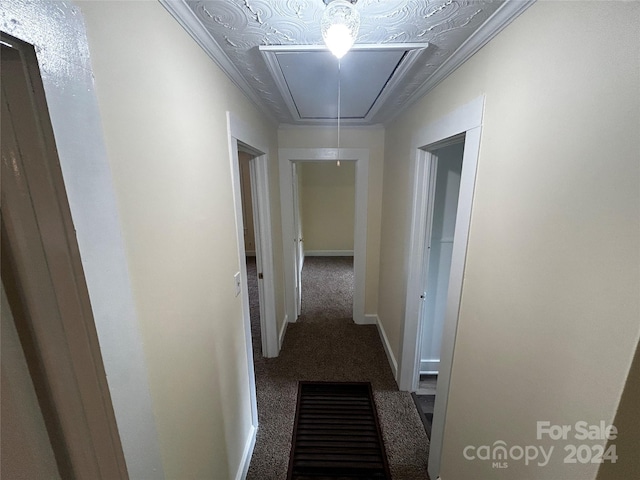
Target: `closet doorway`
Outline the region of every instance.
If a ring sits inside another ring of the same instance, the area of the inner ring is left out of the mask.
[[[443,146],[432,151],[431,178],[428,195],[429,205],[425,235],[425,252],[422,269],[422,304],[419,315],[420,359],[415,400],[428,435],[431,436],[431,429],[435,404],[437,382],[440,366],[441,345],[447,302],[460,185],[464,148],[464,138],[456,137]]]

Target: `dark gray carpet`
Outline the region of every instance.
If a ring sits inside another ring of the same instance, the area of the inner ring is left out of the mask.
[[[417,480],[428,479],[427,471],[428,441],[415,405],[409,393],[398,391],[382,345],[376,327],[355,325],[351,319],[352,289],[352,259],[348,257],[308,257],[303,270],[303,293],[301,318],[298,322],[289,324],[280,357],[267,360],[261,356],[259,314],[255,273],[255,259],[248,260],[250,302],[252,306],[252,329],[259,422],[258,435],[247,478],[251,480],[286,480],[296,403],[297,380],[371,382],[393,480]]]
[[[425,429],[427,435],[430,440],[433,420],[433,416],[435,401],[435,395],[418,395],[412,392],[412,396]]]
[[[330,319],[346,319],[351,320],[353,308],[353,257],[319,257],[306,257],[302,274],[302,290],[301,315],[297,322],[315,322]]]

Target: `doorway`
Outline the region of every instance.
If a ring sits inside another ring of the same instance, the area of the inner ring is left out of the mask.
[[[464,140],[463,156],[454,235],[453,240],[444,318],[442,329],[435,402],[433,409],[433,423],[430,441],[429,474],[432,478],[437,478],[439,474],[442,448],[459,312],[462,295],[468,240],[480,145],[485,96],[481,96],[433,122],[417,132],[413,137],[411,147],[413,154],[411,160],[414,170],[410,242],[407,254],[408,267],[404,325],[398,382],[400,389],[413,392],[417,391],[421,360],[420,335],[420,320],[425,297],[424,282],[425,268],[430,236],[426,234],[431,227],[432,199],[435,189],[430,187],[436,180],[437,150]]]
[[[437,376],[439,371],[441,344],[450,274],[461,175],[463,160],[464,139],[457,143],[434,150],[433,173],[434,180],[429,187],[434,190],[428,194],[431,199],[429,217],[431,222],[426,233],[427,243],[426,247],[427,253],[424,259],[422,284],[424,293],[423,305],[420,314],[421,346],[421,355],[419,372],[420,376]]]
[[[422,304],[419,314],[420,362],[416,373],[418,377],[415,381],[417,385],[415,399],[428,436],[430,436],[434,412],[440,361],[442,334],[444,325],[456,223],[461,171],[463,164],[464,138],[455,137],[436,149],[432,149],[431,172],[431,179],[428,193],[429,205],[425,235],[426,242],[422,270]]]
[[[354,276],[353,267],[355,218],[356,161],[330,162],[307,161],[309,162],[292,162],[293,172],[293,185],[294,227],[298,237],[296,248],[296,271],[300,305],[298,319],[352,319],[353,309]]]
[[[264,325],[265,316],[262,312],[264,291],[260,282],[263,278],[262,260],[256,240],[256,232],[259,228],[259,221],[255,222],[254,215],[256,211],[254,207],[255,192],[255,179],[252,175],[252,166],[255,156],[248,152],[243,146],[239,144],[238,157],[240,180],[240,190],[242,207],[243,233],[247,285],[246,289],[248,294],[252,343],[254,359],[268,354],[266,330],[266,325]]]
[[[294,165],[305,162],[328,162],[334,165],[338,159],[343,163],[350,161],[355,163],[355,211],[353,261],[354,285],[352,317],[355,323],[360,324],[373,323],[365,314],[366,243],[367,225],[368,171],[369,149],[343,148],[339,149],[331,148],[279,149],[280,190],[281,202],[285,283],[286,318],[287,322],[296,322],[300,312],[298,296],[301,291],[301,277],[298,271],[302,262],[299,245],[300,233],[300,223],[296,224],[294,202]]]

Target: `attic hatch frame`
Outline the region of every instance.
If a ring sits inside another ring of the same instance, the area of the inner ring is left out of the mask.
[[[390,97],[397,86],[429,46],[429,42],[421,43],[366,44],[353,45],[349,52],[381,52],[404,51],[405,53],[376,97],[365,116],[353,118],[341,118],[342,125],[359,125],[370,124],[377,113]],[[303,53],[330,52],[325,45],[261,45],[259,49],[279,91],[295,123],[314,125],[333,125],[337,119],[331,118],[307,118],[300,115],[294,99],[278,59],[278,53]]]

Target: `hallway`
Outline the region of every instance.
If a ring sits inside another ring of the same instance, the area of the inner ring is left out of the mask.
[[[260,354],[259,310],[256,306],[257,284],[254,258],[247,261],[248,270],[259,422],[257,439],[247,478],[258,480],[286,479],[295,409],[298,380],[323,381],[368,381],[372,384],[393,480],[410,480],[429,479],[426,470],[428,450],[428,440],[410,394],[398,391],[375,325],[355,325],[350,318],[340,318],[351,309],[344,286],[348,284],[349,260],[345,257],[311,257],[306,260],[303,272],[303,314],[298,322],[289,324],[279,358],[266,359]],[[343,292],[341,300],[328,306],[323,315],[318,306],[326,303],[332,293]],[[337,276],[339,285],[326,279]]]

